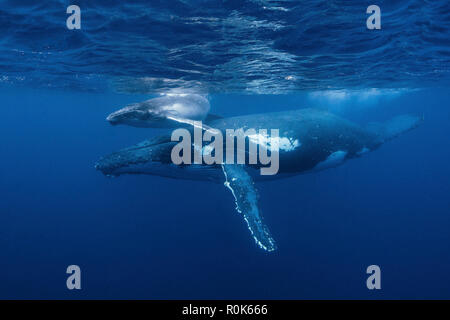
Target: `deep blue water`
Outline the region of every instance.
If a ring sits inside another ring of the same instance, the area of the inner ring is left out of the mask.
[[[277,299],[346,298],[450,298],[450,228],[449,71],[450,7],[448,1],[401,1],[377,1],[382,10],[382,30],[370,31],[365,28],[367,1],[304,1],[170,1],[77,1],[82,10],[82,30],[70,31],[65,28],[67,1],[1,1],[0,6],[0,96],[1,100],[0,157],[0,298],[148,298],[152,299],[227,298]],[[107,114],[131,102],[141,101],[170,90],[208,92],[213,113],[228,116],[317,106],[359,123],[387,119],[402,113],[422,114],[425,120],[420,127],[382,146],[379,150],[324,172],[257,184],[263,214],[278,244],[278,251],[268,254],[256,248],[245,225],[235,210],[232,195],[222,184],[177,180],[151,176],[122,176],[110,180],[94,169],[94,164],[101,156],[158,134],[160,130],[110,126],[105,120]],[[382,290],[370,292],[366,287],[366,267],[374,263],[382,267]],[[82,268],[82,291],[66,289],[66,268],[73,263]]]

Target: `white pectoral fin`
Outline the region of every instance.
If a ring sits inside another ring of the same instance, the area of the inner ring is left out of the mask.
[[[270,252],[276,250],[276,244],[263,220],[258,207],[258,195],[253,181],[245,169],[243,165],[229,164],[223,164],[222,167],[225,177],[225,186],[230,189],[234,197],[237,211],[242,214],[253,237],[257,245],[264,250]]]
[[[209,131],[214,134],[219,132],[218,130],[211,127],[207,125],[202,123],[201,121],[197,121],[189,119],[173,116],[167,116],[167,119],[173,121],[183,124],[187,124],[192,126],[192,127],[200,129],[205,131]]]
[[[196,122],[197,121],[185,118],[174,116],[169,116],[165,117],[169,120],[171,120],[179,123],[188,124],[194,126],[195,126]]]

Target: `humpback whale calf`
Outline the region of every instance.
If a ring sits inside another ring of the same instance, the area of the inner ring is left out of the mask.
[[[213,115],[209,115],[210,106],[209,102],[205,96],[198,94],[167,94],[163,96],[147,100],[143,102],[131,104],[121,109],[110,114],[106,119],[113,125],[126,124],[134,127],[157,128],[177,127],[184,123],[191,125],[193,121],[209,121],[218,117]]]
[[[418,126],[423,119],[413,115],[404,115],[396,117],[384,123],[372,123],[363,127],[325,111],[313,109],[302,109],[292,111],[256,114],[212,120],[208,125],[215,129],[223,131],[230,129],[256,129],[275,128],[279,129],[279,139],[292,142],[285,146],[279,145],[279,170],[277,175],[263,176],[258,174],[261,164],[208,164],[176,165],[171,162],[171,150],[178,143],[171,141],[170,134],[152,138],[101,158],[96,164],[96,168],[109,177],[124,174],[145,174],[176,178],[222,182],[233,194],[237,211],[241,213],[257,245],[267,251],[273,251],[277,248],[275,242],[263,220],[257,203],[258,195],[254,182],[272,179],[278,179],[299,174],[318,171],[337,166],[350,159],[357,158],[370,151],[375,150],[383,144],[397,136]]]

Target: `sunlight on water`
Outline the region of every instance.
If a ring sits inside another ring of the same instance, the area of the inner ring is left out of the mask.
[[[132,3],[99,1],[94,5],[87,1],[77,1],[83,12],[81,30],[69,30],[61,23],[65,18],[66,1],[50,0],[38,5],[18,4],[7,0],[1,7],[0,30],[9,36],[0,41],[0,82],[19,85],[26,84],[37,87],[68,88],[86,91],[102,91],[110,89],[132,93],[152,93],[176,90],[205,93],[241,93],[274,94],[308,90],[363,88],[414,88],[431,85],[449,78],[449,19],[450,5],[448,1],[424,1],[420,0],[378,1],[383,13],[382,30],[366,30],[366,6],[347,1],[227,1],[181,1],[167,2],[139,1]]]

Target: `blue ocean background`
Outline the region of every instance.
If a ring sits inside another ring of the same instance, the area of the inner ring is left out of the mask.
[[[368,1],[127,1],[77,1],[82,11],[82,30],[68,30],[65,26],[69,1],[5,1],[0,2],[0,96],[1,100],[0,151],[0,299],[342,299],[450,299],[450,185],[450,90],[450,3],[446,1],[377,1],[382,10],[382,30],[366,30]],[[379,150],[326,171],[258,184],[261,211],[278,244],[278,251],[269,254],[257,249],[243,220],[236,211],[232,195],[222,184],[170,179],[153,176],[126,176],[107,178],[93,168],[99,157],[161,133],[157,130],[108,125],[106,115],[126,105],[170,92],[200,92],[208,95],[213,113],[228,116],[312,107],[328,110],[358,123],[386,120],[402,113],[422,114],[425,120],[420,127],[382,146]],[[66,289],[66,268],[74,263],[82,269],[82,291]],[[381,266],[381,290],[366,289],[366,267],[373,264]]]

